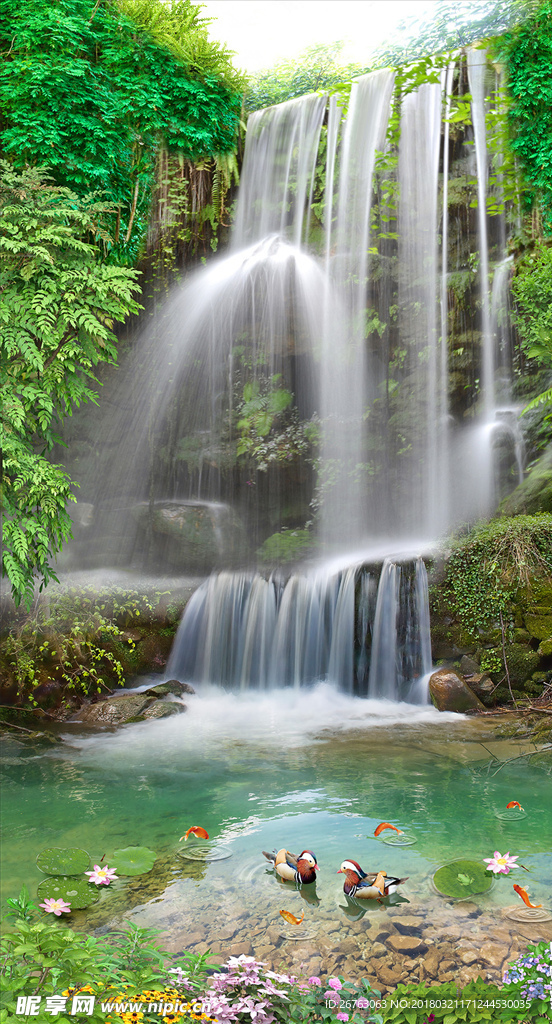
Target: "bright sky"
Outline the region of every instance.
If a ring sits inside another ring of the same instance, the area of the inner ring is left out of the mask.
[[[343,54],[343,63],[352,62],[366,63],[369,54],[384,41],[392,41],[394,26],[407,17],[420,15],[434,7],[439,0],[200,0],[204,7],[203,14],[218,20],[210,26],[210,36],[223,42],[237,54],[233,61],[237,68],[251,73],[271,66],[278,61],[296,56],[308,46],[344,40],[347,44]]]

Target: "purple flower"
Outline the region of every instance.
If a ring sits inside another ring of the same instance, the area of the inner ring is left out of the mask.
[[[336,1019],[342,1021],[348,1021],[349,1019],[349,1015],[345,1013],[336,1013]]]
[[[321,986],[322,983],[319,977],[315,976],[313,976],[308,978],[308,983],[311,985],[317,986]]]
[[[337,978],[332,977],[328,981],[329,987],[337,991],[341,989],[342,985],[341,981]]]

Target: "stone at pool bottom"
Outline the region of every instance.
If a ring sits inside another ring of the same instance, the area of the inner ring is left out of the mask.
[[[279,922],[241,894],[220,892],[220,919],[223,927],[207,924],[213,910],[213,899],[197,898],[192,910],[183,895],[168,902],[160,901],[147,905],[147,922],[138,908],[132,915],[133,922],[162,928],[161,944],[173,954],[185,949],[202,954],[210,947],[216,963],[223,963],[228,956],[251,955],[266,962],[270,968],[288,973],[327,976],[336,973],[354,981],[364,976],[385,996],[399,984],[436,984],[454,981],[460,988],[479,976],[491,982],[500,982],[507,964],[523,953],[528,942],[552,941],[552,922],[534,927],[511,922],[496,913],[488,913],[475,903],[432,902],[430,914],[426,901],[369,912],[362,920],[342,922],[330,907],[318,910],[309,923],[315,932],[312,938],[301,942],[285,939]],[[112,928],[120,922],[110,921]]]

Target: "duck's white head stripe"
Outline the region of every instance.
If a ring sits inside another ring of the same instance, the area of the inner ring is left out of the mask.
[[[341,865],[341,871],[352,871],[357,874],[359,873],[358,866],[354,862],[350,861],[344,861]]]

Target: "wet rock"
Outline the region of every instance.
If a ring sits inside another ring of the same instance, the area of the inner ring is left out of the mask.
[[[490,676],[486,673],[478,673],[466,679],[466,683],[475,695],[482,699],[482,698],[491,694],[495,688],[495,685]]]
[[[339,949],[342,954],[347,955],[354,953],[354,954],[358,953],[358,943],[353,939],[347,936],[339,945]]]
[[[402,954],[406,953],[415,954],[423,953],[427,950],[427,946],[421,938],[415,936],[405,935],[390,935],[386,944],[388,948],[397,953]]]
[[[478,951],[478,958],[484,962],[498,968],[504,958],[507,947],[505,947],[496,943],[488,942],[482,945]]]
[[[151,532],[155,556],[171,566],[189,571],[203,571],[220,564],[229,565],[242,557],[247,547],[245,531],[238,514],[228,505],[216,502],[191,501],[157,501],[152,509],[147,501],[131,507],[131,515],[137,524],[140,532]]]
[[[402,972],[400,969],[388,967],[385,965],[380,966],[382,967],[377,966],[377,979],[379,983],[384,985],[389,989],[395,988],[400,983]]]
[[[370,957],[379,958],[386,954],[387,950],[384,944],[380,942],[375,942],[368,948],[367,955]]]
[[[185,712],[187,709],[186,705],[179,702],[172,702],[157,700],[152,704],[148,705],[141,714],[137,716],[136,721],[152,719],[159,719],[168,717]]]
[[[458,713],[475,710],[484,710],[484,705],[469,688],[461,677],[452,669],[442,668],[431,675],[429,682],[429,691],[432,702],[439,711],[450,711]]]
[[[466,967],[459,971],[457,977],[457,984],[460,989],[472,981],[479,977],[485,977],[486,972],[483,968],[471,967]]]
[[[472,949],[467,949],[460,953],[459,958],[463,964],[468,966],[473,964],[478,961],[479,956],[477,951]]]
[[[173,679],[166,682],[154,685],[144,692],[150,695],[160,697],[169,694],[180,696],[184,693],[195,694],[196,692],[190,684],[181,682],[175,679]]]
[[[403,917],[395,917],[393,920],[393,924],[399,933],[405,935],[411,935],[418,934],[422,927],[422,921],[418,918],[407,916]]]
[[[84,706],[69,720],[89,725],[110,725],[114,726],[121,725],[132,720],[144,711],[147,706],[154,702],[154,698],[148,696],[144,693],[115,697]]]
[[[470,677],[480,673],[481,672],[480,665],[473,659],[466,655],[461,658],[460,665],[460,673],[465,677]]]

